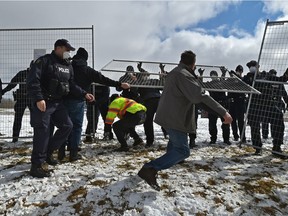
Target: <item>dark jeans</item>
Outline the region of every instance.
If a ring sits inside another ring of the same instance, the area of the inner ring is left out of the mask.
[[[15,112],[14,116],[13,131],[13,139],[18,139],[20,132],[22,123],[22,119],[26,108],[28,107],[31,112],[31,101],[29,99],[25,98],[22,98],[24,99],[17,100],[14,106],[14,110]]]
[[[216,141],[217,139],[217,131],[218,133],[217,126],[217,120],[219,117],[216,115],[210,113],[208,114],[209,122],[209,132],[212,140]],[[230,128],[229,124],[224,124],[222,123],[221,127],[222,129],[222,133],[223,139],[224,141],[228,141],[230,136]],[[225,120],[222,118],[220,118],[222,122]]]
[[[129,133],[131,137],[135,140],[139,139],[140,138],[136,131],[135,130],[135,126],[141,124],[145,121],[146,115],[145,111],[140,111],[134,114],[127,112],[126,113],[123,118],[113,124],[113,130],[121,146],[127,146],[127,143],[124,137],[126,133]]]
[[[82,128],[84,115],[85,101],[81,100],[78,100],[68,99],[64,101],[64,103],[66,107],[70,118],[73,124],[73,128],[68,138],[68,145],[70,148],[70,150],[74,150],[78,149],[79,144],[81,140],[81,138]],[[65,141],[64,146],[66,143]]]
[[[167,131],[169,136],[169,140],[166,152],[165,154],[158,158],[149,162],[144,165],[146,167],[152,167],[157,171],[170,168],[172,166],[182,161],[190,156],[190,148],[188,144],[188,138],[187,133],[179,131],[172,129],[166,128],[166,132]]]
[[[51,154],[53,151],[58,149],[67,139],[72,129],[73,125],[70,119],[67,111],[65,105],[64,107],[63,101],[46,101],[46,111],[42,112],[37,108],[36,104],[32,107],[31,112],[31,125],[34,129],[33,142],[33,148],[32,152],[31,161],[34,164],[41,164],[47,159],[47,154]],[[51,132],[51,124],[57,127],[56,133],[52,134]]]

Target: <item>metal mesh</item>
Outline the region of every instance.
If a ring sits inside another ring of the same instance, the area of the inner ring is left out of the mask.
[[[165,78],[168,72],[170,71],[178,65],[177,63],[167,63],[155,62],[140,61],[118,60],[113,60],[104,66],[101,70],[104,75],[116,80],[120,80],[123,82],[128,82],[133,87],[163,88],[165,82]],[[250,86],[245,83],[240,79],[235,76],[227,77],[222,77],[216,80],[212,80],[212,76],[201,76],[203,77],[198,77],[198,81],[201,86],[203,90],[212,91],[217,91],[245,93],[260,93]],[[221,75],[222,73],[219,66],[201,65],[197,65],[196,68],[204,70],[204,74],[210,74],[211,70],[215,71]],[[136,66],[141,62],[141,70]],[[139,72],[144,69],[147,73]],[[165,67],[161,71],[161,65]],[[129,71],[133,66],[133,72]]]
[[[267,21],[258,60],[260,67],[260,72],[254,75],[254,79],[253,86],[263,94],[259,95],[250,95],[248,106],[246,122],[249,124],[251,132],[251,141],[255,148],[263,146],[278,152],[280,146],[287,154],[287,149],[284,144],[287,138],[287,134],[285,130],[287,124],[284,120],[286,115],[286,111],[288,100],[285,84],[286,84],[286,78],[282,77],[288,66],[288,21],[272,22]],[[275,77],[271,69],[275,69],[277,73]]]
[[[31,60],[33,60],[35,56],[44,52],[44,54],[49,53],[53,50],[55,41],[62,38],[68,39],[72,46],[76,48],[80,47],[84,47],[90,55],[88,63],[90,65],[94,65],[93,58],[94,60],[93,43],[93,27],[87,28],[49,28],[27,29],[0,29],[0,67],[2,83],[3,83],[2,87],[5,88],[9,83],[16,84],[16,87],[7,92],[3,96],[0,106],[0,138],[11,138],[13,129],[15,103],[12,92],[14,92],[18,89],[21,82],[11,83],[11,79],[20,71],[25,70],[29,67]],[[23,104],[26,108],[22,118],[22,125],[19,137],[27,137],[27,134],[33,134],[32,128],[30,126],[30,117],[28,107],[24,104]],[[77,52],[71,52],[72,57]],[[20,109],[22,109],[20,103],[19,105]]]

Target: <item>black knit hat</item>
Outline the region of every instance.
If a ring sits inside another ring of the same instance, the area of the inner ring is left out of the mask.
[[[119,95],[117,94],[112,94],[109,99],[110,103],[114,101],[115,99],[119,97]]]
[[[76,56],[80,58],[85,59],[87,62],[88,58],[88,53],[84,48],[80,47],[77,51]]]
[[[238,65],[235,70],[235,71],[239,72],[243,72],[243,68],[242,65]]]

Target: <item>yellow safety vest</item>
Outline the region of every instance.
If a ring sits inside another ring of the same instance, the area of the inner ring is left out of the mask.
[[[106,124],[113,124],[115,118],[117,117],[120,119],[122,119],[126,112],[128,112],[134,114],[139,111],[146,111],[147,110],[145,106],[141,104],[134,101],[134,100],[122,97],[118,97],[113,101],[112,102],[109,106],[108,112],[106,116],[105,123]]]

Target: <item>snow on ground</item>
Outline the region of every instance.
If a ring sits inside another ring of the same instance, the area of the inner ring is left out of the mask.
[[[198,147],[191,151],[191,156],[183,163],[166,170],[160,171],[158,182],[162,188],[160,192],[154,190],[137,176],[137,173],[144,163],[161,155],[165,152],[167,141],[163,137],[160,127],[155,125],[156,142],[153,148],[147,149],[140,147],[125,153],[114,152],[113,150],[119,146],[116,140],[110,142],[98,141],[91,144],[83,144],[81,153],[85,159],[72,163],[66,161],[54,167],[50,166],[47,168],[55,170],[50,178],[38,179],[29,176],[31,148],[31,139],[24,142],[12,143],[0,139],[0,145],[3,149],[0,153],[0,215],[86,215],[124,215],[128,216],[141,215],[170,215],[194,215],[198,216],[213,215],[288,215],[288,162],[272,156],[270,152],[264,151],[262,156],[255,156],[251,154],[255,151],[250,147],[246,146],[239,148],[234,141],[230,147],[221,143],[221,128],[218,132],[218,143],[214,145],[209,145],[208,120],[200,118],[198,122],[198,136],[196,140]],[[143,126],[137,126],[137,131],[144,137]],[[103,132],[103,122],[99,127],[100,139]],[[271,139],[264,147],[271,148]],[[131,138],[128,143],[132,145]],[[287,153],[287,146],[284,151]]]

